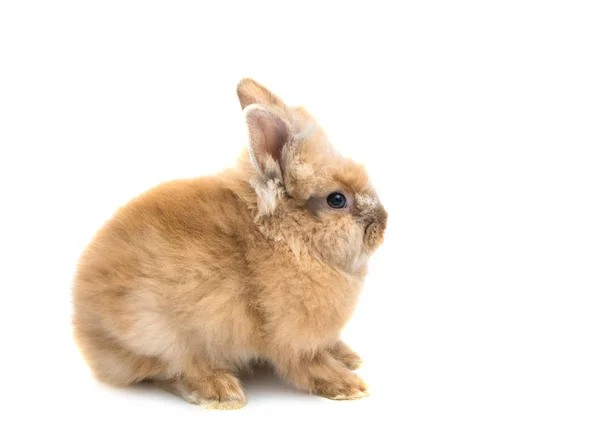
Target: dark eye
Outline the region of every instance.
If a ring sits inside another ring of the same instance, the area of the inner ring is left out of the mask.
[[[334,192],[327,197],[327,201],[328,205],[332,208],[338,209],[345,208],[347,203],[346,198],[343,194],[336,192]]]

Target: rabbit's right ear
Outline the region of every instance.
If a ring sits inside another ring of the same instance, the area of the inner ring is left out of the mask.
[[[262,104],[284,110],[285,105],[281,99],[256,81],[250,78],[244,78],[237,84],[237,93],[242,109],[243,109],[252,104]]]
[[[283,180],[282,152],[284,147],[290,140],[291,136],[289,123],[283,118],[279,112],[267,106],[260,104],[249,104],[244,110],[249,139],[249,150],[252,162],[259,173],[266,179],[278,179]]]

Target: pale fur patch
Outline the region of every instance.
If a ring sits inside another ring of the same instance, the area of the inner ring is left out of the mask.
[[[357,272],[360,270],[364,269],[368,261],[369,257],[368,255],[363,252],[357,256],[352,265],[350,268],[352,272]]]
[[[259,176],[255,176],[250,182],[257,195],[258,216],[263,216],[271,214],[275,210],[277,202],[282,196],[283,193],[281,183],[278,179],[265,179]]]
[[[358,206],[362,209],[366,210],[370,210],[374,209],[378,206],[378,202],[377,199],[369,195],[365,194],[356,194],[355,197],[356,202]]]

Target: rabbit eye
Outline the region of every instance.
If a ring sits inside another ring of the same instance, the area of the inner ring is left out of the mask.
[[[341,193],[337,192],[335,192],[330,194],[327,198],[327,203],[331,208],[338,209],[345,208],[347,203],[346,197]]]

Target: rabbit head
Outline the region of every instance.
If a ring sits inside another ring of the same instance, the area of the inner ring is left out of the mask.
[[[237,92],[245,117],[249,139],[250,182],[256,193],[256,221],[267,236],[286,242],[297,256],[307,254],[346,272],[365,273],[366,261],[382,242],[387,220],[387,214],[370,182],[364,167],[341,155],[335,150],[321,126],[304,108],[287,106],[280,98],[252,79],[244,79],[238,84]]]

